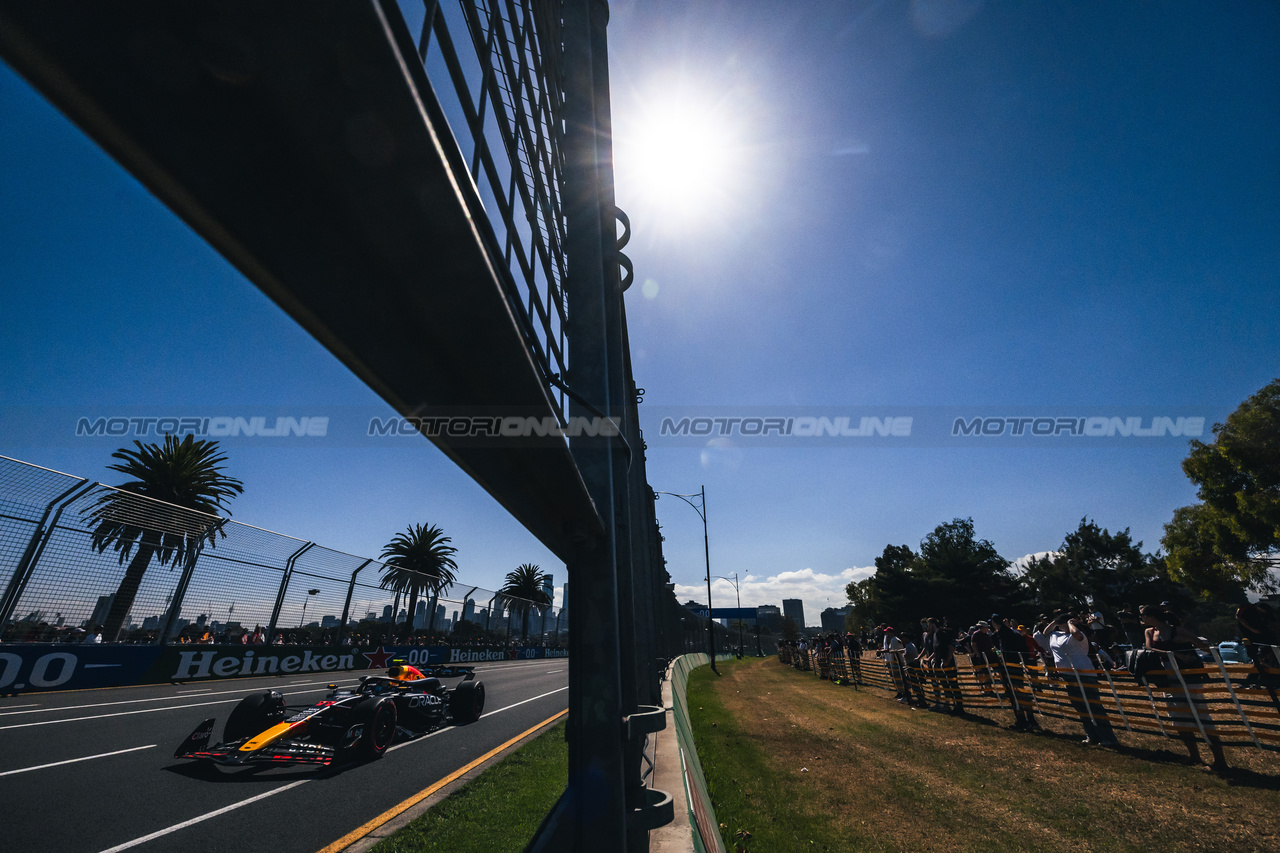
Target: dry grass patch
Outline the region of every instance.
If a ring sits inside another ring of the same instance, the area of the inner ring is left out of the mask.
[[[1188,765],[1181,745],[1148,736],[1121,734],[1121,750],[1081,747],[1082,731],[1072,723],[1050,720],[1045,735],[1027,735],[1005,729],[1012,715],[998,712],[962,719],[915,710],[892,701],[883,691],[834,686],[770,659],[723,663],[719,679],[706,667],[692,673],[688,694],[698,748],[729,850],[739,829],[753,833],[746,850],[931,850],[1036,851],[1064,842],[1076,851],[1216,850],[1237,852],[1280,850],[1280,756],[1252,748],[1228,749],[1228,759],[1239,768],[1221,779]]]

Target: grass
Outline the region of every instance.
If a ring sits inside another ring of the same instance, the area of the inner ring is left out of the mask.
[[[727,849],[753,851],[869,851],[926,850],[1039,851],[1067,844],[1073,853],[1084,851],[1274,851],[1280,849],[1280,756],[1253,748],[1227,749],[1227,757],[1237,769],[1220,778],[1191,767],[1180,744],[1148,736],[1120,735],[1124,746],[1116,750],[1083,747],[1079,725],[1050,719],[1044,735],[1024,735],[1003,728],[1013,721],[995,714],[959,719],[906,708],[879,691],[838,687],[769,659],[723,662],[719,679],[706,666],[691,673],[688,698],[698,750]]]
[[[372,849],[372,853],[426,853],[430,851],[500,853],[523,850],[532,838],[543,818],[555,804],[567,785],[568,750],[562,722],[523,746]]]

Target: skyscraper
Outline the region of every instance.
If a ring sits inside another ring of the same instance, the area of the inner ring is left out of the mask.
[[[802,600],[796,599],[783,599],[783,615],[792,619],[796,624],[798,628],[803,629],[805,625]]]

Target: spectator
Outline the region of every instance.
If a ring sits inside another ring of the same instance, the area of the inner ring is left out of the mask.
[[[903,650],[904,676],[907,692],[906,704],[924,708],[928,707],[923,686],[924,674],[920,666],[920,652],[918,647],[908,636],[905,641]]]
[[[1055,668],[1061,671],[1067,683],[1067,693],[1086,734],[1083,743],[1087,745],[1117,746],[1114,733],[1100,702],[1096,673],[1089,655],[1089,641],[1083,629],[1084,620],[1062,612],[1045,627],[1045,633],[1048,637]]]
[[[894,698],[900,702],[906,702],[906,689],[902,666],[903,666],[902,653],[904,648],[893,627],[887,625],[883,630],[883,646],[879,653],[884,659],[890,675],[897,691]]]
[[[935,698],[938,698],[940,684],[942,689],[942,696],[932,709],[957,716],[964,715],[963,702],[958,683],[953,639],[949,630],[936,617],[929,617],[926,621],[926,626],[923,658],[933,674]]]
[[[850,666],[851,674],[855,684],[860,685],[864,683],[861,670],[861,661],[862,645],[858,636],[848,631],[845,636],[845,649]]]
[[[969,656],[974,667],[975,675],[983,695],[994,697],[993,682],[993,673],[998,661],[995,651],[996,643],[991,633],[992,623],[985,621],[979,621],[972,630],[969,637]]]
[[[1025,690],[1026,678],[1024,667],[1028,653],[1027,638],[1012,626],[1009,619],[998,620],[998,628],[994,636],[994,643],[999,652],[997,671],[1001,677],[1001,681],[1015,715],[1014,729],[1021,731],[1030,731],[1040,728],[1033,718],[1033,708],[1029,701]]]
[[[1165,653],[1178,678],[1164,695],[1172,719],[1183,729],[1179,733],[1193,763],[1204,765],[1197,744],[1196,732],[1203,732],[1215,761],[1205,769],[1220,772],[1228,768],[1221,744],[1204,698],[1192,684],[1202,683],[1208,679],[1203,675],[1182,670],[1203,670],[1196,648],[1208,649],[1208,645],[1190,631],[1176,624],[1177,620],[1163,607],[1144,605],[1140,610],[1140,617],[1146,627],[1144,633],[1145,648]]]
[[[1260,602],[1241,606],[1236,613],[1236,622],[1242,643],[1246,645],[1260,677],[1271,674],[1267,671],[1280,668],[1276,647],[1280,640],[1280,634],[1275,617],[1270,607],[1266,604]]]
[[[1041,617],[1031,635],[1032,639],[1040,649],[1040,656],[1046,661],[1048,665],[1053,666],[1053,660],[1049,638],[1045,630],[1049,621],[1047,617]]]
[[[94,625],[88,633],[83,641],[83,644],[101,644],[103,641],[100,626]]]
[[[947,706],[942,702],[938,680],[934,674],[936,645],[938,638],[938,625],[936,619],[928,618],[921,621],[923,630],[922,634],[921,651],[919,658],[922,671],[931,683],[934,702],[930,710],[939,711],[946,710]]]

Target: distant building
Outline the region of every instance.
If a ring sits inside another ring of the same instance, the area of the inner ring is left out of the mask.
[[[426,626],[426,613],[427,603],[425,599],[419,599],[416,604],[413,622],[414,629],[420,629]]]
[[[114,594],[99,596],[95,607],[90,617],[86,627],[91,628],[104,624],[111,608],[114,598]]]
[[[393,614],[392,605],[388,604],[382,610],[381,621],[385,623],[389,623],[393,621]]]
[[[846,618],[850,610],[848,606],[840,608],[826,608],[821,614],[821,622],[822,630],[826,632],[836,632],[843,633],[845,630]]]
[[[467,598],[464,604],[462,612],[462,620],[472,622],[476,622],[476,601],[472,598]]]
[[[331,614],[322,616],[321,623],[321,627],[325,629],[338,627],[340,623],[339,618]]]
[[[756,607],[756,619],[761,629],[774,633],[780,633],[782,615],[780,609],[774,605],[765,605]]]
[[[793,620],[798,628],[803,629],[806,625],[804,617],[803,606],[802,600],[796,599],[784,599],[782,603],[784,616]]]

